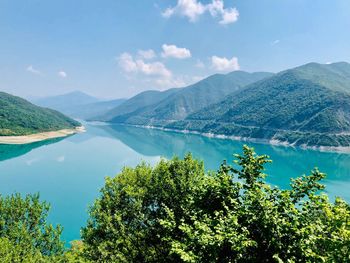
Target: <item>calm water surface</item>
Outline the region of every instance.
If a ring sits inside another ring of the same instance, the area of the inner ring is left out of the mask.
[[[99,194],[99,189],[104,185],[104,177],[116,175],[125,165],[134,166],[142,160],[155,164],[161,157],[170,158],[174,155],[183,156],[189,151],[196,157],[205,161],[206,169],[216,170],[224,159],[232,161],[232,153],[241,153],[243,142],[203,137],[199,135],[194,135],[122,126],[98,125],[86,124],[87,132],[63,139],[21,146],[7,145],[0,145],[0,194],[5,195],[17,192],[24,194],[39,192],[42,199],[51,203],[50,222],[64,226],[63,238],[68,241],[80,238],[80,228],[85,225],[87,218],[87,208]],[[285,188],[289,186],[289,179],[307,173],[316,165],[322,171],[328,174],[327,178],[324,182],[327,186],[327,191],[332,199],[337,195],[350,202],[350,154],[329,153],[249,143],[260,154],[267,154],[273,159],[273,163],[267,165],[268,181],[272,184]]]

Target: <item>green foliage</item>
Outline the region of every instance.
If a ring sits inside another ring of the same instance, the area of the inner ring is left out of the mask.
[[[59,226],[55,227],[47,223],[46,219],[49,211],[49,205],[44,202],[39,202],[39,195],[28,195],[24,198],[17,194],[6,197],[0,197],[0,254],[1,262],[22,262],[23,259],[27,259],[27,262],[44,262],[56,259],[62,255],[64,251],[63,243],[60,240],[60,235],[63,229]]]
[[[325,187],[319,182],[325,175],[316,169],[309,175],[292,180],[290,190],[282,190],[265,183],[264,165],[270,161],[267,156],[257,156],[251,148],[244,147],[243,155],[236,155],[235,165],[231,166],[224,162],[217,172],[211,172],[206,174],[202,163],[188,155],[182,160],[175,158],[169,161],[163,160],[153,168],[143,163],[134,168],[125,168],[116,178],[107,178],[105,187],[101,191],[101,195],[90,209],[90,218],[87,226],[81,231],[84,244],[83,253],[89,260],[100,262],[348,262],[350,258],[350,206],[338,197],[333,204],[321,191]]]
[[[23,135],[41,132],[59,130],[69,128],[74,128],[80,125],[77,121],[71,119],[56,111],[49,109],[36,106],[23,99],[8,94],[0,91],[0,136]]]

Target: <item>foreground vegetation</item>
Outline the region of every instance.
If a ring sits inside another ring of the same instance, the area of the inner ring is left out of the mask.
[[[233,166],[223,162],[217,172],[205,173],[204,164],[187,155],[184,159],[163,160],[153,168],[143,162],[135,168],[126,167],[117,177],[107,179],[100,196],[90,208],[90,216],[86,227],[82,228],[82,242],[76,242],[70,251],[64,251],[62,243],[59,239],[61,227],[54,228],[46,223],[48,204],[39,202],[38,196],[29,196],[23,199],[18,195],[0,199],[0,256],[3,262],[20,262],[24,258],[31,262],[350,262],[350,207],[346,202],[338,198],[332,203],[323,192],[324,187],[319,181],[326,176],[315,168],[309,175],[292,180],[290,189],[282,190],[265,183],[264,165],[270,161],[266,155],[257,156],[251,148],[244,147],[243,155],[236,155],[236,160]]]

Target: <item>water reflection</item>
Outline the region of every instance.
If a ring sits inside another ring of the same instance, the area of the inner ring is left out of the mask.
[[[26,154],[34,149],[56,143],[64,139],[65,138],[55,138],[57,139],[46,140],[41,142],[37,142],[28,144],[18,145],[14,145],[0,144],[0,161],[4,161],[10,159],[18,157],[22,155]]]
[[[318,167],[321,171],[327,173],[327,177],[326,182],[341,181],[344,183],[350,182],[350,154],[325,152],[295,148],[291,147],[275,146],[222,139],[210,138],[198,135],[179,133],[159,130],[117,125],[111,126],[101,126],[109,135],[116,138],[132,149],[140,154],[148,156],[162,156],[166,158],[170,158],[175,155],[184,156],[187,152],[191,152],[195,157],[205,161],[206,168],[210,170],[216,170],[219,166],[222,160],[233,161],[233,153],[241,153],[243,144],[247,144],[255,149],[258,154],[268,154],[274,163],[266,165],[267,172],[269,175],[268,180],[270,183],[284,187],[288,187],[290,182],[290,178],[299,176],[303,174],[308,174],[314,167]]]

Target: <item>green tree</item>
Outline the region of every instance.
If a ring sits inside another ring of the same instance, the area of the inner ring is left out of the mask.
[[[271,161],[267,156],[258,156],[251,148],[244,146],[243,155],[236,155],[235,165],[222,164],[217,172],[205,173],[203,164],[188,155],[182,160],[175,158],[169,161],[163,160],[153,168],[143,163],[134,168],[125,168],[116,178],[107,178],[105,187],[101,191],[101,195],[90,209],[90,218],[82,233],[85,257],[97,262],[350,262],[350,209],[347,203],[338,198],[332,204],[322,192],[324,186],[318,182],[326,176],[315,168],[309,175],[292,180],[290,189],[282,190],[271,186],[265,182],[264,166]]]
[[[54,227],[46,221],[49,209],[49,205],[45,202],[40,202],[39,195],[28,195],[23,198],[18,194],[14,194],[6,197],[0,197],[0,254],[1,262],[48,262],[46,261],[58,262],[59,257],[63,255],[64,251],[63,243],[60,239],[62,229],[60,226]]]

